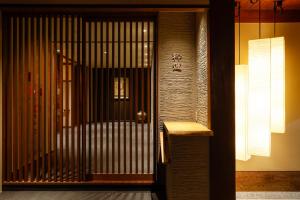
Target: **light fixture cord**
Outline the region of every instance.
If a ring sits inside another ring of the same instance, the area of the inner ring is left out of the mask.
[[[274,0],[274,14],[273,18],[274,16],[273,22],[274,20],[274,28],[273,26],[274,30],[273,29],[274,32],[274,38],[276,35],[276,16],[277,8],[277,4],[276,0]]]
[[[259,39],[261,39],[261,0],[258,0],[259,6]]]
[[[241,41],[240,36],[241,30],[240,26],[241,26],[240,20],[241,22],[240,8],[240,2],[238,2],[238,17],[239,31],[238,29],[239,33],[239,42],[238,40],[239,44],[239,64],[240,66],[240,62],[241,58],[240,60],[241,55],[240,57],[241,51],[240,45]]]

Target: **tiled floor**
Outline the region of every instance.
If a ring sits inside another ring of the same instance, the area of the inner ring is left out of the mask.
[[[280,200],[293,200],[298,199],[300,200],[300,192],[237,192],[236,199],[239,200]]]
[[[6,191],[1,193],[0,194],[0,200],[151,200],[151,192],[145,191],[132,191],[128,192],[124,191]]]

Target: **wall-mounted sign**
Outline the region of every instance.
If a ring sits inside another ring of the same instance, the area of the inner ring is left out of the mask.
[[[178,53],[173,53],[172,56],[172,65],[173,71],[177,71],[181,72],[182,65],[181,61],[182,63],[182,55]]]

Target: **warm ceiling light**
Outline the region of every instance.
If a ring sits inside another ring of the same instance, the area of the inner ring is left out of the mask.
[[[248,145],[249,153],[253,155],[266,156],[270,156],[271,148],[271,134],[270,130],[271,118],[271,65],[270,61],[271,59],[271,43],[270,39],[260,39],[256,40],[250,40],[248,48],[249,58],[249,84],[248,121],[248,138],[249,142]]]
[[[276,133],[285,133],[285,42],[284,37],[277,37],[275,38],[271,38],[271,94],[271,132]]]
[[[235,68],[235,119],[236,127],[235,125],[236,139],[236,159],[245,161],[251,158],[248,152],[248,97],[248,66],[246,65],[236,65]]]

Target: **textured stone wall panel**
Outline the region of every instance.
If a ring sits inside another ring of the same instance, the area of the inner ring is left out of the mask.
[[[188,120],[195,120],[195,108],[196,104],[195,97],[195,54],[195,14],[191,13],[161,13],[159,16],[159,25],[158,29],[159,33],[159,65],[160,75],[159,79],[160,83],[160,113],[161,121],[166,120],[173,120],[177,121]],[[172,66],[172,53],[178,53],[182,55],[182,72],[173,71]]]
[[[207,17],[206,13],[200,13],[196,15],[196,77],[196,97],[197,95],[196,104],[197,114],[196,121],[204,125],[207,125],[208,121],[208,69],[207,58],[208,60],[207,53]]]

